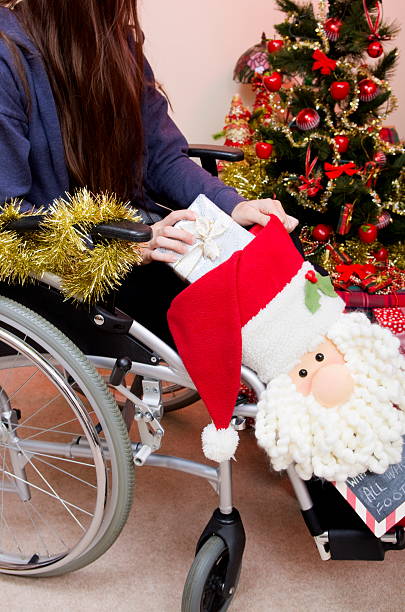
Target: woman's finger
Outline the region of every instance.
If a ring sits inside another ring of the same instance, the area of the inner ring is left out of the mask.
[[[158,235],[151,243],[151,246],[153,249],[158,248],[162,248],[169,249],[177,253],[182,254],[186,253],[188,249],[186,244],[182,241],[171,238],[168,238],[162,235]]]
[[[164,226],[169,225],[173,225],[181,220],[189,220],[193,221],[196,219],[196,215],[194,212],[187,209],[182,209],[180,210],[173,211],[158,223]]]
[[[152,250],[150,253],[150,260],[159,261],[169,263],[174,263],[178,260],[178,256],[171,252],[163,252],[156,250]]]
[[[259,209],[254,207],[250,207],[249,211],[248,211],[246,216],[247,220],[247,224],[258,224],[264,226],[269,222],[270,218],[269,214],[264,213],[259,210]]]
[[[161,236],[162,235],[168,238],[171,238],[179,240],[191,245],[194,243],[194,235],[187,231],[183,229],[174,227],[170,225],[166,225],[162,230]]]

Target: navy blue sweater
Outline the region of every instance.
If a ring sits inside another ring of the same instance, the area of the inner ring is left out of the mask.
[[[0,39],[0,203],[15,197],[22,200],[25,209],[42,206],[49,206],[53,199],[64,195],[71,188],[65,160],[61,131],[55,103],[49,81],[40,54],[26,35],[12,10],[0,7],[0,30],[16,43],[26,75],[30,91],[31,105],[28,113],[26,95],[17,72],[14,58],[6,43]],[[210,175],[186,156],[187,142],[167,113],[167,102],[154,86],[153,73],[146,62],[145,77],[149,84],[145,88],[142,107],[145,137],[144,184],[146,194],[143,205],[147,210],[163,211],[154,204],[160,202],[174,208],[186,208],[198,194],[203,193],[228,213],[243,199],[236,191]]]

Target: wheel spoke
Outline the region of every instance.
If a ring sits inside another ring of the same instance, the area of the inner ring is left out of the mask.
[[[4,469],[4,473],[10,478],[15,479],[28,485],[28,486],[40,491],[46,495],[61,502],[63,506],[67,509],[71,515],[81,528],[84,530],[84,528],[75,516],[68,510],[67,506],[69,506],[93,518],[93,514],[74,504],[60,497],[56,494],[53,494],[25,479],[23,479],[8,471]]]
[[[82,529],[84,532],[85,528],[84,527],[77,518],[74,514],[65,503],[65,501],[60,497],[56,491],[31,460],[31,459],[25,452],[17,442],[17,446],[24,456],[27,461],[38,475],[41,479],[48,487],[53,494],[55,498],[59,500],[66,510],[76,522]],[[92,516],[89,512],[85,512],[91,516]]]
[[[35,460],[45,464],[60,472],[65,474],[71,478],[75,480],[79,481],[92,488],[97,489],[97,487],[93,484],[72,474],[72,473],[66,471],[61,468],[60,468],[52,463],[46,461],[35,456],[34,458]]]
[[[24,440],[31,440],[45,433],[53,432],[58,433],[66,434],[70,435],[75,436],[77,435],[77,431],[76,433],[70,432],[65,432],[62,430],[57,429],[73,422],[77,422],[77,419],[71,419],[69,420],[58,424],[52,427],[48,428],[39,428],[41,431],[40,432],[24,438]]]
[[[16,428],[23,427],[21,426],[26,426],[26,423],[33,419],[35,417],[42,411],[46,408],[50,406],[50,404],[60,398],[59,394],[54,394],[56,395],[47,402],[40,407],[33,413],[28,417],[19,423]]]

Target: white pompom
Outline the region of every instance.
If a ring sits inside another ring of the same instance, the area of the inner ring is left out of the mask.
[[[209,459],[219,463],[231,459],[234,455],[238,446],[239,438],[237,431],[230,426],[226,429],[216,429],[215,425],[212,423],[205,427],[202,433],[202,443],[204,455]]]

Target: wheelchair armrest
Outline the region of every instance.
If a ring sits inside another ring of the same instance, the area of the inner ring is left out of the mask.
[[[214,176],[218,176],[216,160],[221,160],[231,162],[242,161],[244,158],[244,152],[240,149],[233,147],[229,147],[221,145],[212,145],[190,144],[187,152],[190,157],[196,157],[200,158],[202,167]]]
[[[46,215],[42,214],[43,215],[33,215],[27,216],[12,220],[5,224],[3,229],[8,230],[13,230],[19,233],[23,233],[37,230],[42,222],[46,219]]]
[[[150,227],[144,224],[125,220],[108,223],[97,224],[91,231],[91,235],[94,239],[103,238],[118,239],[130,242],[146,242],[150,240],[152,236],[152,231]]]
[[[102,238],[118,239],[130,242],[145,242],[151,239],[152,232],[151,228],[145,224],[125,220],[108,223],[99,224],[93,227],[90,232],[92,238],[96,240]],[[37,230],[46,217],[46,215],[32,215],[10,221],[5,225],[4,229],[13,230],[19,233],[23,233]]]

